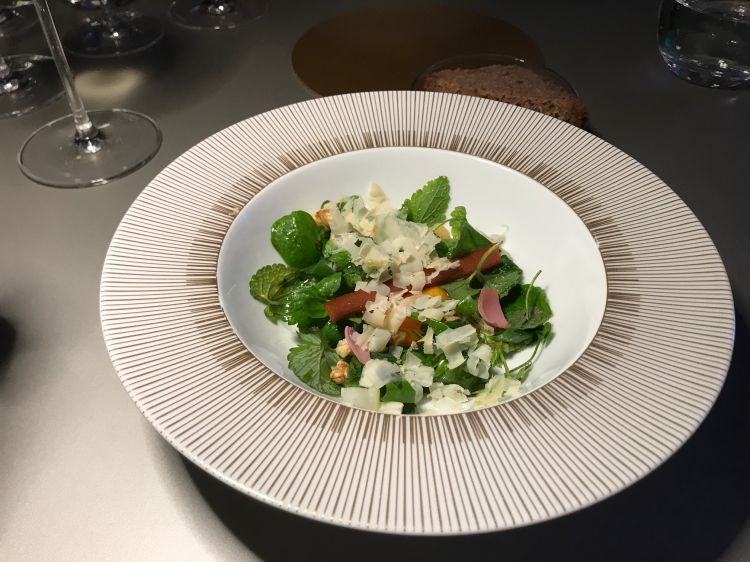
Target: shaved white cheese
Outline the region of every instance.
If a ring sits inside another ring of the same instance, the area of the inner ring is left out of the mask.
[[[375,328],[368,342],[368,350],[375,352],[381,352],[385,350],[391,338],[391,333],[387,330],[379,328]]]
[[[448,366],[450,369],[454,369],[462,365],[465,360],[462,350],[463,349],[461,345],[454,343],[446,345],[441,348],[448,362]]]
[[[378,388],[343,387],[341,390],[341,396],[342,402],[351,406],[369,410],[378,411],[380,404],[380,392]]]
[[[378,293],[373,301],[368,301],[365,305],[365,310],[363,314],[363,320],[364,322],[373,326],[382,328],[386,327],[386,316],[391,307],[391,303],[388,297]]]
[[[397,379],[400,374],[400,370],[399,366],[386,360],[376,359],[371,359],[364,365],[360,380],[360,386],[368,388],[380,388]]]
[[[375,327],[371,325],[365,324],[362,333],[354,336],[356,338],[356,342],[361,348],[376,352],[380,352],[385,349],[391,337],[391,333],[387,330]]]
[[[490,347],[486,344],[482,344],[468,352],[466,367],[467,372],[477,377],[485,380],[489,378],[489,370],[492,351]]]
[[[392,346],[389,350],[389,352],[394,358],[399,359],[401,356],[403,352],[403,347],[396,345],[397,346]]]
[[[419,405],[418,411],[425,413],[453,413],[463,411],[467,409],[469,405],[468,399],[469,391],[456,384],[445,385],[442,383],[434,383],[430,388],[429,400],[424,403]]]
[[[358,281],[355,285],[355,291],[375,292],[382,295],[388,295],[390,292],[390,288],[386,285],[375,280],[370,280],[368,281]]]
[[[491,377],[483,389],[479,391],[473,401],[473,407],[480,408],[496,404],[504,398],[511,398],[517,396],[520,390],[521,383],[518,380],[506,378],[504,375],[500,374]]]
[[[434,354],[434,332],[432,327],[428,327],[423,338],[419,341],[422,341],[424,353],[429,354]]]
[[[461,365],[465,359],[462,352],[476,345],[478,341],[476,331],[472,325],[468,324],[454,329],[449,328],[437,335],[435,339],[436,346],[444,353],[448,361],[449,368],[455,368]]]
[[[403,378],[414,385],[418,385],[421,387],[429,387],[433,384],[434,370],[433,368],[422,364],[419,358],[411,352],[407,352],[405,359],[401,367],[401,371]]]
[[[381,402],[380,405],[379,411],[383,413],[392,414],[401,414],[403,409],[403,403],[391,401]]]
[[[397,332],[403,322],[409,314],[411,310],[410,303],[410,299],[405,299],[399,296],[395,295],[391,298],[391,306],[386,315],[385,326],[393,335]]]

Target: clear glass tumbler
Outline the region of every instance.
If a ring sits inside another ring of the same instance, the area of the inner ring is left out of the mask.
[[[660,11],[658,34],[659,50],[669,69],[678,76],[695,84],[716,88],[738,88],[750,86],[750,0],[662,0]]]

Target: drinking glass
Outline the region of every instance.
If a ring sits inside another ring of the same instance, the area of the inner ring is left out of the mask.
[[[0,2],[0,38],[22,32],[34,26],[37,21],[33,11],[33,7],[30,0],[17,0],[13,1],[4,1]]]
[[[197,29],[231,29],[261,17],[265,12],[267,5],[265,0],[174,0],[170,7],[170,15],[177,23],[185,27]]]
[[[96,4],[79,2],[79,5],[87,7],[101,6],[102,11],[101,15],[90,18],[70,29],[63,38],[63,44],[68,52],[79,56],[90,57],[109,57],[135,53],[144,50],[153,45],[163,36],[164,31],[160,22],[154,18],[131,11],[114,11],[111,0],[96,0]]]
[[[67,3],[78,8],[90,10],[98,9],[102,7],[107,0],[62,0]],[[113,5],[117,7],[128,4],[133,0],[114,0]]]
[[[0,118],[13,117],[22,115],[53,101],[62,95],[62,88],[51,57],[38,55],[15,55],[11,56],[0,56]]]
[[[18,161],[23,173],[33,180],[50,186],[74,188],[102,184],[130,173],[146,164],[158,150],[161,144],[161,133],[152,120],[146,116],[132,111],[121,109],[86,111],[75,87],[72,73],[65,57],[59,37],[50,13],[47,0],[33,0],[46,39],[61,78],[72,114],[55,120],[39,129],[28,138],[19,152]]]
[[[662,0],[658,31],[659,50],[669,69],[679,77],[699,85],[717,88],[736,88],[750,85],[750,0]]]

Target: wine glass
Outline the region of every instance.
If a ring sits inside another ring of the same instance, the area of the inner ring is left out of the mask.
[[[94,7],[98,4],[102,9],[102,14],[88,19],[70,29],[63,38],[63,43],[67,51],[78,56],[91,57],[109,57],[135,53],[144,50],[153,45],[163,36],[164,31],[160,22],[154,18],[130,11],[113,11],[111,0],[79,2],[82,7]]]
[[[30,0],[17,0],[13,1],[4,1],[0,3],[0,38],[6,37],[13,34],[20,33],[36,25],[37,20],[33,12],[33,7]]]
[[[62,0],[67,3],[78,8],[90,10],[102,8],[106,0],[85,0]],[[133,0],[116,0],[112,3],[118,7],[129,3]]]
[[[62,45],[50,13],[47,0],[33,0],[43,31],[64,86],[65,92],[72,114],[53,121],[34,132],[25,142],[18,155],[19,165],[24,174],[34,181],[50,186],[74,188],[102,184],[130,173],[146,164],[158,150],[161,144],[161,133],[153,121],[145,115],[124,109],[98,110],[87,113],[75,87],[72,73],[64,54]]]
[[[176,23],[189,28],[200,29],[231,29],[261,17],[266,11],[267,5],[265,0],[174,0],[170,6],[170,14]]]
[[[0,56],[0,118],[13,117],[22,115],[53,101],[60,97],[63,93],[52,57],[37,55],[29,55]]]

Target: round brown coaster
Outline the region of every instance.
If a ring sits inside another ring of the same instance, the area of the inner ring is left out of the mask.
[[[367,7],[340,14],[313,27],[303,34],[294,47],[292,54],[292,64],[300,79],[311,89],[321,95],[330,95],[361,91],[410,89],[418,75],[428,66],[449,56],[479,53],[494,53],[510,55],[533,63],[544,64],[541,51],[528,35],[512,25],[490,16],[458,7],[436,4],[420,4],[408,6]]]

